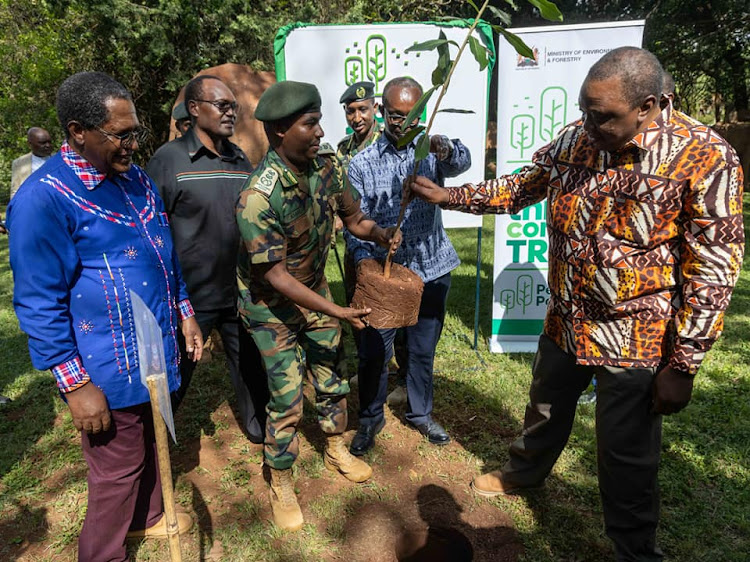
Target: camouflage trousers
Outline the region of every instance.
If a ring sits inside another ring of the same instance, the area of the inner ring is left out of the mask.
[[[303,380],[307,376],[315,391],[315,406],[320,427],[324,433],[333,435],[344,433],[347,423],[347,411],[346,396],[349,391],[348,381],[341,379],[334,368],[341,332],[338,320],[324,314],[307,311],[303,323],[261,323],[250,321],[246,323],[247,329],[259,348],[267,373],[270,398],[268,403],[264,455],[266,464],[275,469],[285,469],[291,467],[298,455],[299,447],[296,429],[303,415]]]

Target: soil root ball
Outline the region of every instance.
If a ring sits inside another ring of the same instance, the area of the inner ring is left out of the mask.
[[[369,325],[376,329],[399,328],[413,325],[417,323],[424,284],[420,277],[406,267],[393,263],[391,267],[391,278],[385,279],[383,264],[375,259],[367,259],[361,261],[358,266],[356,287],[351,306],[355,308],[371,308],[372,312],[365,318]]]

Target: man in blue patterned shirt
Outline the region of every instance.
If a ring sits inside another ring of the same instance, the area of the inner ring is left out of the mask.
[[[88,508],[78,544],[78,562],[118,562],[127,560],[125,537],[167,537],[148,390],[141,383],[130,289],[134,290],[152,311],[162,331],[168,384],[173,393],[179,385],[177,329],[182,331],[191,361],[200,358],[203,340],[180,271],[163,203],[147,175],[131,161],[143,136],[130,93],[113,78],[99,72],[82,72],[69,77],[57,91],[57,113],[66,138],[61,150],[28,178],[8,207],[8,228],[10,232],[10,260],[14,276],[14,305],[21,327],[28,335],[32,362],[38,370],[50,369],[69,408],[74,426],[81,431],[83,455],[88,465]],[[192,521],[186,513],[177,514],[180,533],[188,529]]]
[[[442,330],[450,281],[450,272],[459,265],[459,259],[444,229],[440,209],[418,200],[409,203],[402,225],[403,242],[393,261],[402,264],[417,273],[425,283],[417,324],[406,329],[408,421],[434,444],[443,445],[451,441],[446,432],[431,416],[433,401],[433,365],[436,346]],[[406,117],[422,95],[422,87],[411,78],[401,77],[388,82],[383,91],[382,113],[385,121],[384,136],[352,159],[348,172],[351,183],[360,192],[362,211],[379,224],[396,224],[400,210],[403,182],[414,170],[416,138],[401,150],[397,146],[398,140],[418,124],[418,119],[403,128]],[[387,366],[393,353],[395,329],[379,330],[369,327],[362,331],[359,348],[359,372],[360,426],[351,446],[351,453],[362,456],[373,446],[375,435],[381,431],[385,423],[383,409],[387,393]],[[430,155],[418,165],[418,175],[425,175],[442,186],[445,177],[454,177],[466,171],[471,165],[470,152],[459,140],[437,135],[430,138]],[[384,259],[387,250],[345,234],[348,250],[356,264],[367,258]]]

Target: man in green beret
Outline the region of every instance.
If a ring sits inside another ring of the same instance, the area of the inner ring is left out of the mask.
[[[184,136],[191,127],[191,119],[184,102],[180,102],[173,108],[172,117],[175,121],[175,127],[177,131],[177,137]]]
[[[238,281],[240,292],[240,312],[245,326],[259,347],[266,367],[270,395],[263,458],[271,476],[270,498],[275,524],[283,529],[296,530],[302,526],[303,518],[294,492],[291,469],[298,454],[296,430],[303,413],[302,383],[309,367],[319,424],[326,436],[324,463],[329,470],[338,471],[351,481],[363,482],[371,476],[372,470],[366,463],[350,454],[342,438],[347,424],[346,396],[350,388],[333,368],[340,336],[339,319],[347,320],[356,330],[365,327],[362,318],[371,311],[337,306],[332,300],[324,272],[330,241],[334,214],[338,214],[352,234],[387,248],[400,242],[392,239],[395,228],[383,229],[362,213],[358,194],[349,183],[345,172],[330,146],[322,144],[320,96],[316,87],[305,83],[285,81],[272,85],[261,97],[255,111],[256,118],[264,123],[270,147],[261,163],[248,179],[237,206],[237,219],[242,239],[238,264]]]
[[[375,84],[369,81],[361,81],[348,86],[341,96],[339,101],[343,106],[347,125],[353,132],[345,136],[338,144],[337,155],[345,169],[348,169],[349,163],[354,156],[377,141],[382,134],[383,126],[375,120],[379,105],[375,100]],[[406,382],[405,375],[406,355],[404,343],[404,329],[398,331],[394,345],[396,349],[394,355],[398,370],[398,378],[396,388],[387,398],[388,403],[395,406],[405,404],[407,399],[405,388]],[[356,282],[356,269],[351,254],[347,250],[344,257],[344,286],[347,303],[353,298]],[[339,349],[337,364],[342,370],[347,363],[343,345]],[[343,225],[337,219],[334,232],[340,231]]]
[[[339,101],[343,106],[347,123],[353,132],[342,139],[338,144],[337,155],[346,169],[351,159],[358,153],[375,142],[380,136],[383,128],[375,121],[378,105],[375,100],[374,83],[366,81],[351,84],[344,92]]]

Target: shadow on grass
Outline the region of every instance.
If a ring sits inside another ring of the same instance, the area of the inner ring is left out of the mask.
[[[32,543],[40,542],[44,540],[48,532],[46,523],[47,509],[43,507],[39,508],[30,507],[19,502],[13,502],[17,515],[11,519],[0,519],[0,537],[6,538],[5,544],[0,544],[0,552],[3,556],[3,560],[18,560],[29,548]]]
[[[698,388],[688,409],[677,415],[665,418],[663,451],[660,481],[662,492],[662,516],[658,540],[670,560],[690,562],[711,561],[741,562],[750,559],[750,524],[746,518],[750,500],[750,381],[725,374],[708,372],[703,375],[712,382],[707,388]],[[564,459],[548,479],[544,490],[491,500],[498,508],[513,514],[530,560],[568,560],[596,562],[613,558],[613,548],[605,535],[596,477],[596,442],[594,430],[593,407],[587,405],[579,410]],[[451,380],[438,382],[440,390],[436,391],[436,408],[454,440],[485,462],[482,472],[500,469],[507,459],[507,448],[520,434],[521,426],[498,402],[478,393],[472,385]],[[521,504],[531,511],[533,521],[523,521]],[[471,405],[458,416],[453,404]]]
[[[0,407],[0,441],[3,446],[3,452],[0,456],[0,478],[4,477],[14,465],[25,457],[28,451],[53,425],[56,415],[54,400],[59,399],[55,384],[51,375],[45,374],[31,377],[22,394],[14,397],[13,403]],[[23,333],[11,337],[0,339],[0,354],[4,359],[0,364],[0,388],[5,388],[16,380],[19,375],[33,371],[26,349],[26,337]]]
[[[234,393],[229,377],[224,354],[215,355],[210,362],[199,364],[196,368],[189,388],[175,418],[175,426],[178,443],[174,448],[174,454],[179,460],[173,468],[175,480],[178,475],[189,472],[200,465],[201,435],[213,436],[216,432],[217,428],[212,416],[222,402],[232,397]]]
[[[427,526],[426,531],[405,533],[399,538],[396,551],[398,560],[406,562],[458,562],[493,558],[494,560],[515,559],[519,549],[517,533],[509,527],[476,528],[464,522],[461,515],[463,509],[448,490],[435,484],[429,484],[420,488],[417,493],[417,502],[420,516]]]

